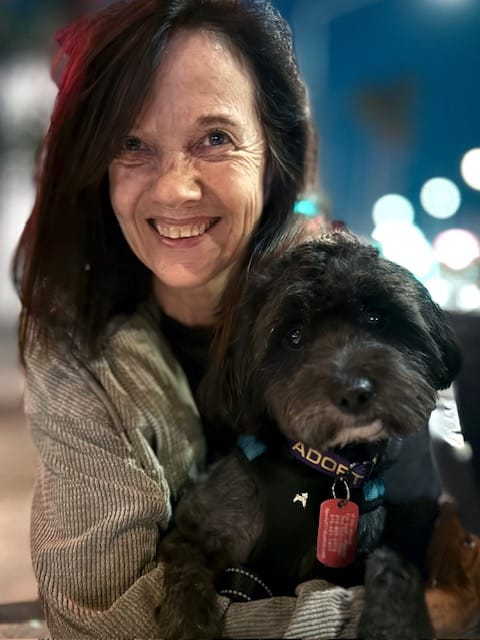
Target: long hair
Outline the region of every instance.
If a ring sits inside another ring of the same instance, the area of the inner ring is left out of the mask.
[[[94,356],[98,351],[108,322],[116,313],[131,313],[151,292],[152,275],[130,250],[117,222],[109,198],[108,167],[148,98],[168,38],[178,29],[206,29],[224,39],[234,53],[246,61],[254,77],[257,106],[266,140],[269,187],[263,211],[236,276],[242,279],[242,272],[258,255],[272,250],[294,224],[293,205],[298,195],[316,175],[315,142],[308,110],[305,87],[298,73],[289,27],[269,2],[262,0],[130,0],[116,3],[104,10],[77,22],[61,32],[60,44],[69,57],[46,138],[44,163],[41,169],[36,200],[14,256],[13,276],[22,305],[19,338],[21,357],[29,340],[36,340],[46,347],[51,339],[58,340],[66,336],[84,353]],[[224,303],[228,308],[228,291]]]

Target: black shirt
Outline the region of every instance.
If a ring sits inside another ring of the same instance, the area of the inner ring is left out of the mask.
[[[184,325],[173,318],[163,313],[161,319],[161,328],[175,357],[180,364],[187,378],[195,400],[198,400],[198,391],[200,382],[206,371],[209,363],[210,346],[213,338],[213,329],[206,327],[192,327]],[[206,420],[205,417],[201,416],[202,423],[207,444],[207,462],[210,463],[226,453],[235,439],[234,435],[218,423]]]

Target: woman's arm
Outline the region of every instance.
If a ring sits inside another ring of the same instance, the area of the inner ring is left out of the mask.
[[[49,629],[54,638],[70,638],[151,637],[160,635],[155,613],[163,599],[163,569],[156,559],[158,541],[167,524],[170,511],[168,488],[160,486],[141,469],[109,422],[39,414],[30,416],[33,435],[39,454],[32,514],[32,558]],[[94,404],[93,399],[83,394],[87,414]]]
[[[32,559],[51,634],[55,638],[133,638],[162,637],[156,614],[164,598],[163,567],[158,558],[158,548],[171,516],[171,499],[198,471],[204,447],[198,416],[184,379],[161,345],[150,321],[140,314],[114,335],[100,358],[86,365],[73,359],[68,351],[55,345],[44,355],[32,344],[26,360],[26,410],[38,455],[32,517]]]
[[[352,638],[356,637],[357,627],[364,601],[364,587],[345,588],[334,586],[322,580],[314,580],[301,584],[297,589],[297,597],[278,597],[247,603],[231,603],[226,612],[224,626],[224,638],[258,638],[300,638],[311,639]]]

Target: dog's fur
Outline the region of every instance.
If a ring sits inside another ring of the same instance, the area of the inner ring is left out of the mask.
[[[240,299],[225,365],[209,372],[206,378],[207,406],[211,416],[241,433],[255,434],[266,442],[276,442],[279,436],[302,442],[320,451],[330,447],[350,451],[361,442],[374,447],[380,442],[392,442],[424,429],[435,404],[437,391],[450,385],[460,366],[460,352],[444,315],[423,286],[405,269],[378,256],[378,252],[346,233],[332,233],[258,264],[252,271]],[[228,567],[246,564],[266,524],[257,485],[238,455],[228,455],[214,466],[181,501],[176,511],[175,526],[159,550],[165,562],[165,599],[160,611],[161,626],[167,640],[212,638],[218,635],[219,614],[216,607],[215,578]],[[411,616],[402,628],[394,617],[376,609],[373,595],[381,582],[397,595],[406,592],[398,607],[413,602],[422,609],[423,597],[418,573],[387,549],[374,553],[366,573],[366,611],[360,626],[364,638],[370,637],[380,614],[387,622],[375,637],[416,637],[413,628],[417,624]],[[359,548],[365,553],[384,543],[383,518],[366,514],[360,518]],[[322,572],[320,562],[306,563],[303,558],[297,582]],[[330,498],[331,480],[326,481],[325,498]],[[389,636],[389,623],[396,633]]]

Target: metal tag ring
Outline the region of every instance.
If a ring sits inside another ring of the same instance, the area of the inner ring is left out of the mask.
[[[339,476],[335,478],[335,479],[332,486],[332,494],[334,499],[339,499],[337,495],[336,494],[336,486],[338,482],[342,482],[346,493],[346,496],[343,498],[341,498],[342,502],[342,506],[347,503],[350,499],[350,488],[346,479],[343,476]]]

